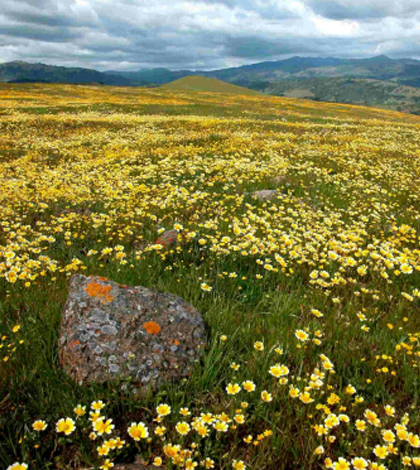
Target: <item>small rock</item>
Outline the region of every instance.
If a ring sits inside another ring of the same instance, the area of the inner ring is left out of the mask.
[[[177,245],[178,241],[178,232],[175,230],[169,230],[162,233],[155,242],[155,244],[159,244],[163,246],[165,249],[169,249],[174,247]]]
[[[284,183],[286,180],[287,179],[285,175],[278,175],[273,178],[273,182],[276,183]]]
[[[253,197],[259,200],[265,201],[270,200],[278,196],[278,191],[276,190],[260,190],[262,191],[257,191],[253,193]]]

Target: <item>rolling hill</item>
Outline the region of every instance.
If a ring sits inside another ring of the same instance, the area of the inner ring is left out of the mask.
[[[160,88],[171,90],[183,91],[181,90],[189,91],[210,92],[227,93],[241,95],[256,95],[258,92],[239,86],[228,83],[217,79],[205,77],[198,75],[191,75],[193,76],[184,77],[164,85]]]
[[[311,100],[341,103],[354,104],[401,111],[416,114],[420,113],[420,88],[407,86],[391,80],[363,79],[343,77],[316,77],[312,78],[300,78],[261,83],[253,85],[265,93],[280,96],[311,99]]]

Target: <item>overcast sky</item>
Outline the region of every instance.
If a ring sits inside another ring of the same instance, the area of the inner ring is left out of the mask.
[[[393,58],[408,57],[420,59],[420,0],[152,0],[0,0],[0,62],[18,60],[68,66],[79,66],[105,70],[137,70],[142,68],[163,67],[174,69],[213,69],[286,58],[296,55],[307,56],[357,58],[385,54]]]

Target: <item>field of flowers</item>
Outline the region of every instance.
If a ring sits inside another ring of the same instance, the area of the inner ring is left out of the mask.
[[[143,462],[167,469],[351,470],[420,468],[419,368],[420,364],[420,117],[365,108],[281,98],[106,87],[20,84],[0,87],[0,468],[13,470],[91,468],[106,470],[121,462]],[[59,324],[72,273],[106,276],[120,283],[150,287],[182,296],[203,314],[209,337],[203,359],[189,379],[138,398],[128,393],[124,383],[85,386],[73,383],[61,369],[57,356]],[[167,251],[155,241],[167,229],[177,229],[179,245]],[[265,189],[277,190],[277,196],[267,202],[253,197],[253,192]]]

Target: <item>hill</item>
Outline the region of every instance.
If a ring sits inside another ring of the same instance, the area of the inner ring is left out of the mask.
[[[11,62],[0,64],[0,82],[17,83],[31,83],[35,82],[44,83],[92,84],[100,84],[116,86],[129,86],[133,83],[128,79],[122,76],[102,73],[92,69],[78,68],[73,68],[48,65],[40,63],[29,63],[20,61]]]
[[[378,56],[366,59],[316,58],[293,57],[288,60],[265,62],[210,72],[211,76],[242,86],[269,94],[312,99],[318,101],[324,101],[366,105],[420,114],[420,61],[408,59],[392,59],[386,56]]]
[[[310,99],[317,101],[321,101],[361,105],[387,109],[393,109],[414,114],[420,113],[420,88],[407,86],[391,80],[362,79],[343,77],[316,77],[312,78],[300,78],[267,82],[255,83],[254,87],[265,93],[274,95]]]
[[[217,79],[196,75],[181,78],[162,86],[161,88],[169,90],[175,90],[179,91],[183,90],[188,91],[214,92],[221,93],[226,93],[242,95],[254,95],[258,92],[246,88],[228,83]]]
[[[231,81],[241,80],[246,76],[248,80],[265,79],[271,81],[287,78],[336,77],[343,77],[374,78],[384,80],[396,78],[410,78],[420,75],[420,61],[414,61],[405,59],[397,60],[391,59],[386,56],[378,56],[367,59],[316,58],[294,57],[285,60],[264,62],[232,68],[218,70],[210,72],[212,76]]]

